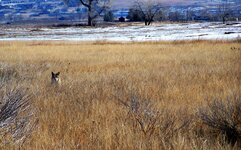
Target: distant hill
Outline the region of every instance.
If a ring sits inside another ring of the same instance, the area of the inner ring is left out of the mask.
[[[178,5],[182,6],[187,5],[202,5],[215,4],[225,1],[223,0],[156,0],[159,1],[165,5],[171,5],[169,6]],[[135,0],[113,0],[113,7],[116,8],[129,8],[132,4],[133,6],[133,4]],[[229,3],[235,3],[239,5],[241,5],[241,0],[228,0]]]
[[[158,0],[165,5],[187,5],[194,4],[194,3],[202,1],[202,0],[197,1],[199,0]],[[113,7],[116,8],[127,8],[131,6],[136,1],[134,0],[114,0],[113,3]]]

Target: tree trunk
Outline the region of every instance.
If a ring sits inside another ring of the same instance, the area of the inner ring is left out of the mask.
[[[148,25],[148,21],[146,19],[145,21],[145,25],[147,26]]]
[[[92,15],[92,0],[89,0],[88,9],[88,26],[93,26],[93,19],[91,15]]]
[[[148,27],[150,25],[153,20],[154,15],[153,17],[149,19],[148,23]]]
[[[149,21],[148,23],[148,27],[150,25],[152,21]]]
[[[90,17],[90,12],[88,12],[88,26],[93,26],[93,22],[91,16]]]

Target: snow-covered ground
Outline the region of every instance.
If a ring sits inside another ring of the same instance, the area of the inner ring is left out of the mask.
[[[76,27],[62,28],[37,28],[39,29],[31,28],[18,27],[12,28],[0,27],[0,41],[13,40],[55,40],[90,41],[97,41],[99,40],[127,42],[130,41],[158,41],[162,40],[166,41],[183,40],[230,40],[234,39],[241,38],[241,22],[227,25],[220,23],[197,23],[163,24],[156,25],[150,26],[137,26],[115,27],[93,28]]]

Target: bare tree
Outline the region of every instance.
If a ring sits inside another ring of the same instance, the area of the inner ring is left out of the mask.
[[[223,0],[225,1],[220,1],[222,2],[218,5],[219,15],[221,16],[223,24],[225,24],[226,21],[228,16],[230,15],[230,11],[231,11],[229,7],[229,3],[228,0]]]
[[[163,8],[155,15],[154,20],[161,21],[169,20],[168,19],[168,12],[169,10],[168,9],[170,8],[166,7],[164,8]]]
[[[92,26],[94,25],[93,22],[96,18],[100,16],[105,10],[109,8],[110,2],[110,0],[79,0],[80,4],[87,8],[88,16],[88,26]],[[63,0],[68,3],[70,1],[68,0]]]
[[[193,11],[191,6],[188,6],[186,12],[186,21],[188,22],[189,21],[193,21],[194,13],[194,11]]]
[[[144,22],[145,20],[145,25],[150,25],[154,20],[154,18],[158,13],[161,9],[161,6],[159,2],[154,0],[136,0],[135,2],[135,6],[136,10],[138,10],[142,15]]]

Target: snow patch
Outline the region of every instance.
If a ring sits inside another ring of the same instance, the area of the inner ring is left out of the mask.
[[[236,39],[241,37],[241,23],[237,23],[229,25],[227,25],[220,23],[181,23],[179,24],[163,24],[152,26],[138,26],[116,27],[94,28],[81,28],[76,27],[62,28],[42,28],[38,29],[28,28],[6,28],[0,27],[0,41],[22,40],[24,41],[31,40],[59,40],[82,41],[99,41],[97,40],[114,41],[126,42],[133,41],[165,41],[188,40],[229,40]]]

